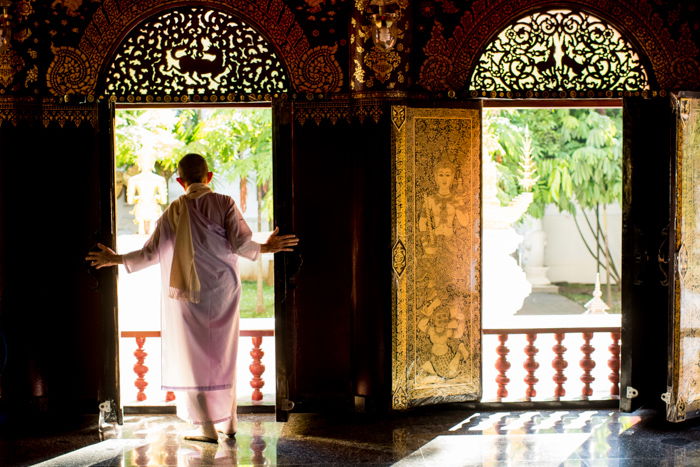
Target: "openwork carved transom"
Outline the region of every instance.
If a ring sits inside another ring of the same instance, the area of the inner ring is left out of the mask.
[[[592,90],[633,91],[648,89],[649,85],[647,74],[631,44],[621,37],[619,32],[598,18],[581,12],[560,9],[536,13],[522,18],[502,31],[485,49],[471,77],[469,89],[481,91],[506,91],[529,90],[535,91],[556,90]]]
[[[289,87],[285,69],[268,42],[252,28],[229,14],[218,11],[195,7],[168,11],[143,23],[132,32],[119,48],[106,75],[105,88],[107,94],[120,95],[175,95],[194,94],[215,95],[265,93],[269,94],[287,91]]]

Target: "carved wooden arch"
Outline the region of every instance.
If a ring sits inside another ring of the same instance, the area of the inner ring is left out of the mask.
[[[323,45],[312,48],[302,28],[296,21],[293,12],[280,0],[104,0],[96,10],[84,31],[77,47],[51,46],[54,57],[47,71],[47,87],[52,94],[60,96],[75,94],[80,95],[94,95],[103,92],[98,88],[101,75],[108,66],[115,51],[131,30],[145,20],[166,10],[184,6],[202,6],[215,9],[234,15],[254,28],[267,38],[286,68],[293,92],[338,92],[343,84],[342,70],[335,56],[337,45],[331,46]]]
[[[663,89],[674,89],[700,86],[700,64],[696,61],[700,51],[692,39],[690,30],[685,24],[681,29],[681,38],[674,39],[660,16],[656,14],[648,0],[581,0],[565,2],[553,0],[475,0],[469,11],[465,12],[451,37],[445,38],[442,24],[435,23],[430,38],[424,48],[426,58],[421,67],[418,84],[430,91],[465,89],[482,52],[493,38],[514,21],[528,14],[548,8],[568,8],[585,12],[607,21],[637,48],[637,52],[646,65],[652,87]]]

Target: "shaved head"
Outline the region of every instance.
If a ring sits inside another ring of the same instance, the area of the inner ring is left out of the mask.
[[[195,153],[189,153],[180,160],[178,164],[178,173],[180,178],[189,184],[198,183],[203,183],[207,182],[207,175],[209,171],[206,160],[200,155]]]

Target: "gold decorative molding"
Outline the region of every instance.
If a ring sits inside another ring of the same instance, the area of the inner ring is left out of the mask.
[[[397,130],[400,130],[402,126],[405,121],[406,115],[406,106],[392,106],[392,120]]]
[[[394,270],[392,328],[392,407],[396,409],[441,402],[477,400],[481,393],[480,315],[481,311],[481,254],[480,237],[481,135],[480,112],[476,109],[431,109],[394,106],[392,110],[393,190],[392,218],[394,243],[392,261]]]
[[[4,99],[3,99],[0,102],[0,125],[7,124],[15,126],[24,123],[46,127],[57,125],[63,128],[69,123],[77,127],[86,123],[93,128],[97,128],[98,122],[98,110],[96,104],[75,105],[71,104],[61,104],[51,100]]]
[[[400,277],[406,267],[406,249],[400,238],[396,242],[392,251],[393,253],[392,257],[393,259],[393,268],[396,275]]]
[[[362,122],[369,119],[378,124],[384,113],[384,103],[379,101],[369,100],[331,100],[320,102],[294,102],[296,122],[303,125],[309,121],[313,121],[316,125],[320,125],[322,121],[327,121],[334,125],[340,121],[349,123],[354,120]]]

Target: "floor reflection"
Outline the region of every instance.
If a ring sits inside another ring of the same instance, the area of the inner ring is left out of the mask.
[[[670,427],[653,418],[651,412],[623,414],[613,410],[580,410],[487,412],[443,411],[420,411],[380,416],[347,415],[332,417],[315,414],[293,414],[287,423],[276,423],[273,415],[242,415],[236,439],[220,439],[218,444],[185,441],[181,434],[193,428],[174,416],[127,416],[123,426],[104,430],[105,436],[113,438],[41,464],[47,466],[91,465],[102,466],[125,466],[300,465],[361,464],[412,466],[505,466],[700,465],[700,424]]]

